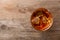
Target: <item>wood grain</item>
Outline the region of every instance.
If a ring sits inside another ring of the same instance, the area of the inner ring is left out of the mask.
[[[41,0],[4,0],[0,1],[0,40],[60,40],[60,0],[43,0],[45,1]],[[38,31],[33,28],[30,22],[30,19],[32,12],[36,9],[41,7],[43,7],[47,9],[52,13],[54,20],[54,22],[51,28],[48,30],[44,32]]]

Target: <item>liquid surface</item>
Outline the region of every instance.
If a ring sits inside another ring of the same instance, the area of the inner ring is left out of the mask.
[[[48,12],[49,11],[43,8],[41,8],[39,9],[34,12],[33,13],[31,18],[31,22],[35,29],[39,30],[46,29],[45,27],[51,23],[51,14]]]

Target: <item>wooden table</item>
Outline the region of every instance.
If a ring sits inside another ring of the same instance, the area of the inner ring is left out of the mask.
[[[60,40],[60,0],[15,0],[11,1],[13,0],[9,1],[11,0],[6,1],[2,0],[0,3],[0,40]],[[41,8],[42,7],[47,9],[52,13],[54,20],[52,27],[48,30],[44,32],[35,30],[32,26],[30,22],[30,18],[33,11],[38,8]]]

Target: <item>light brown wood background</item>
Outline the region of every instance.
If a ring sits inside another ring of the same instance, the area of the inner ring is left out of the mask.
[[[0,40],[60,40],[60,0],[0,0]],[[32,26],[30,22],[30,19],[32,12],[38,8],[42,8],[41,7],[48,9],[52,14],[54,19],[54,22],[51,28],[48,30],[44,32],[35,30]]]

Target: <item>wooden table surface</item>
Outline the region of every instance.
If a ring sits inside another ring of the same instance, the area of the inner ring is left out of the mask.
[[[0,3],[0,40],[60,40],[60,0],[1,0]],[[38,8],[42,8],[41,7],[48,9],[52,14],[54,19],[53,21],[54,21],[52,26],[49,30],[45,31],[44,32],[35,30],[32,26],[30,22],[30,19],[32,12]]]

